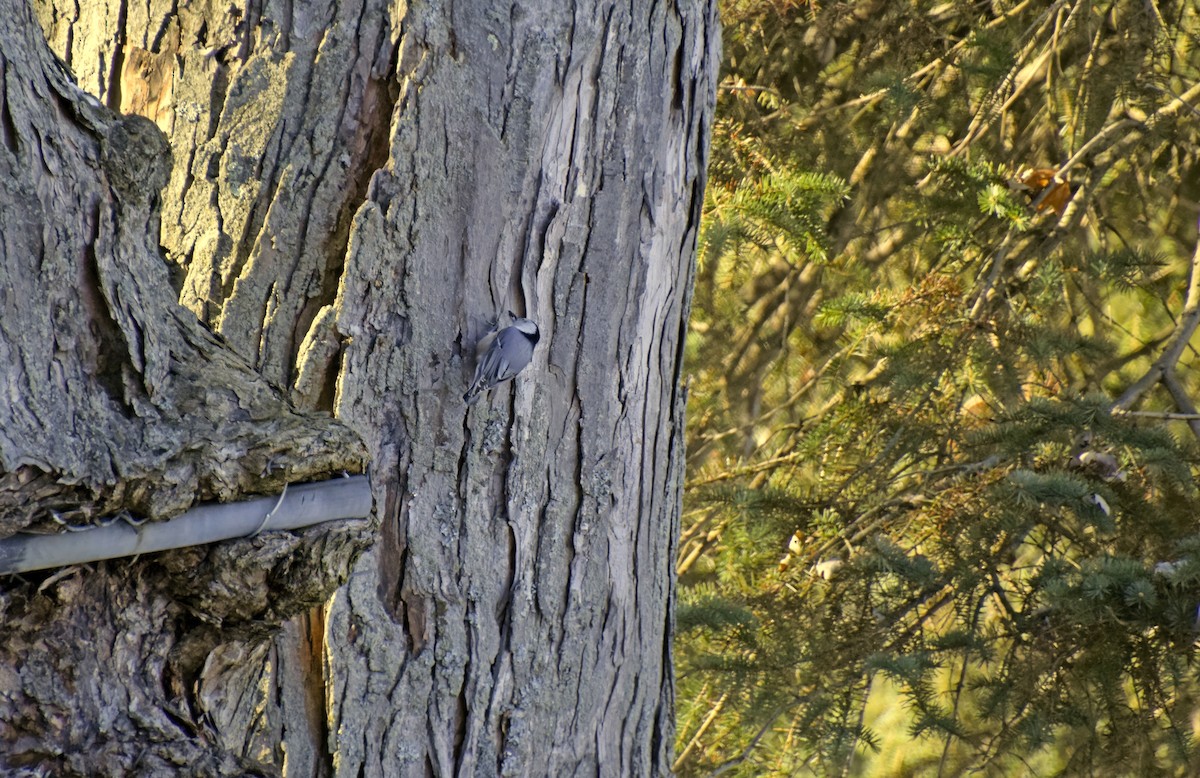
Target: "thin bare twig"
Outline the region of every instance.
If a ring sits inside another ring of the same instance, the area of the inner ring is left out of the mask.
[[[1152,418],[1175,421],[1185,421],[1200,420],[1200,413],[1193,412],[1189,413],[1148,411],[1117,411],[1114,415],[1139,417],[1146,418]]]
[[[755,736],[739,755],[719,765],[709,776],[714,777],[729,771],[744,763],[765,735],[774,725],[778,718],[791,709],[797,706],[807,698],[802,697],[779,705]]]
[[[723,708],[729,696],[729,692],[726,692],[720,697],[687,745],[679,755],[672,766],[672,771],[678,771],[680,767],[693,750],[698,744],[700,739],[707,730],[713,724]]]
[[[1188,417],[1187,422],[1195,436],[1200,440],[1200,414],[1172,369],[1163,373],[1163,384],[1170,394],[1184,415]]]
[[[1114,410],[1126,411],[1151,388],[1160,382],[1167,383],[1174,380],[1173,371],[1187,346],[1200,324],[1200,242],[1199,240],[1189,268],[1189,278],[1183,313],[1179,320],[1175,332],[1168,341],[1162,354],[1144,375],[1132,384],[1114,403]],[[1191,404],[1180,387],[1178,394],[1172,390],[1172,395],[1178,406],[1182,397],[1185,403]],[[1194,408],[1179,406],[1184,413],[1194,413]],[[1199,437],[1200,430],[1195,430]],[[1166,388],[1171,391],[1169,383]]]

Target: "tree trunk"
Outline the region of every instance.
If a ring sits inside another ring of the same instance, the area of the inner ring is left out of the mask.
[[[83,415],[77,425],[98,450],[147,452],[139,470],[120,460],[97,478],[84,478],[66,453],[83,450],[72,434],[46,444],[37,472],[23,471],[38,450],[34,431],[11,450],[0,435],[1,477],[59,502],[24,503],[9,531],[46,521],[48,506],[81,505],[77,519],[124,507],[165,517],[204,497],[226,499],[359,466],[364,457],[345,427],[316,413],[327,410],[365,440],[376,498],[376,521],[174,552],[4,585],[0,607],[14,630],[0,648],[0,754],[38,774],[242,774],[249,770],[292,775],[618,775],[668,773],[672,738],[671,565],[679,511],[683,401],[678,383],[718,55],[715,3],[704,0],[641,7],[546,0],[519,5],[350,3],[105,6],[43,0],[36,11],[48,40],[88,90],[110,107],[152,119],[169,137],[174,164],[161,197],[162,235],[156,234],[154,173],[137,175],[151,152],[107,152],[117,127],[157,142],[149,123],[86,106],[35,42],[4,39],[4,144],[30,183],[15,203],[75,175],[68,193],[107,186],[118,205],[97,215],[96,196],[42,197],[41,220],[79,244],[73,255],[37,240],[50,229],[5,230],[3,272],[36,276],[35,267],[56,267],[86,315],[70,311],[36,330],[37,289],[2,330],[58,333],[63,319],[78,346],[66,394],[82,409],[147,385],[106,427]],[[543,335],[531,367],[468,410],[460,399],[473,370],[475,343],[507,308],[538,321]],[[58,85],[59,98],[12,99],[22,67]],[[161,422],[165,382],[208,398]],[[174,268],[177,299],[222,337],[214,339],[175,306],[157,238]],[[43,159],[88,141],[98,149],[76,160]],[[138,341],[166,347],[166,368],[139,353]],[[18,5],[14,35],[32,36],[28,10]],[[88,137],[47,144],[63,124]],[[236,378],[210,373],[214,361],[235,366]],[[250,409],[240,384],[262,388]],[[325,606],[314,607],[348,574],[350,579]],[[250,454],[231,461],[230,438]],[[6,225],[20,211],[1,200]]]

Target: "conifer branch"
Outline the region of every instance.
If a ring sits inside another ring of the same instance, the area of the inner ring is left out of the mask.
[[[782,704],[775,709],[755,735],[739,755],[724,762],[715,769],[710,775],[715,777],[734,769],[744,763],[763,738],[771,729],[780,716],[797,706],[807,698],[802,697]],[[678,760],[674,768],[676,769],[680,766]]]
[[[680,769],[779,772],[813,763],[815,772],[837,776],[850,768],[881,769],[860,744],[875,745],[871,722],[855,716],[844,693],[882,670],[894,678],[913,715],[913,731],[942,737],[940,771],[1029,772],[1060,756],[1074,772],[1123,771],[1169,749],[1167,727],[1183,719],[1192,681],[1170,675],[1192,636],[1198,563],[1194,461],[1160,420],[1188,423],[1200,439],[1200,378],[1183,363],[1200,328],[1200,257],[1193,257],[1187,181],[1196,176],[1195,15],[1164,19],[1152,2],[1103,6],[1126,24],[1094,24],[1095,5],[1079,0],[1018,3],[1004,18],[976,4],[949,3],[914,19],[895,4],[877,4],[885,23],[868,30],[858,18],[813,10],[813,36],[779,32],[773,41],[810,55],[802,66],[760,48],[773,16],[740,41],[731,78],[780,88],[788,102],[766,118],[748,101],[720,97],[737,112],[717,157],[749,196],[736,206],[759,219],[750,231],[723,221],[697,296],[706,324],[700,363],[718,389],[701,399],[688,463],[705,467],[687,537],[680,545],[681,598],[713,612],[708,628],[680,634],[695,661],[679,685],[694,701],[681,747],[726,689],[725,704]],[[851,182],[849,202],[809,218],[778,196],[749,200],[806,170]],[[1005,186],[1015,167],[1031,167],[1052,182],[1022,196]],[[1148,370],[1119,408],[1103,390],[1131,369]],[[918,746],[899,769],[939,770],[937,752]],[[1171,720],[1126,715],[1126,689]],[[1146,745],[1130,755],[1126,738],[1095,726],[1115,721]],[[1167,411],[1132,410],[1161,385]],[[763,727],[789,693],[810,696]],[[720,621],[720,607],[743,609],[757,621]],[[1146,559],[1173,559],[1172,578],[1153,572]],[[791,534],[790,564],[775,564],[777,545]],[[904,734],[886,732],[884,754],[905,747]],[[867,297],[889,307],[884,316],[864,316]],[[763,166],[775,141],[791,149]],[[1077,448],[1082,431],[1089,434],[1087,465]],[[833,559],[841,568],[836,578],[817,573]],[[954,279],[924,298],[934,277]],[[808,241],[829,251],[802,257]]]
[[[678,771],[687,758],[699,743],[700,739],[716,720],[729,697],[729,692],[725,692],[714,705],[696,732],[676,759],[671,770]]]
[[[1172,100],[1162,106],[1140,123],[1135,123],[1135,128],[1148,132],[1161,130],[1162,126],[1185,109],[1196,112],[1190,102],[1200,97],[1200,81],[1180,95],[1170,93]],[[1142,139],[1142,132],[1134,132],[1126,135],[1118,140],[1103,153],[1104,160],[1107,164],[1127,156]]]
[[[1183,312],[1175,331],[1161,355],[1144,375],[1132,384],[1114,403],[1114,410],[1127,411],[1138,399],[1159,382],[1168,379],[1200,324],[1200,242],[1199,240],[1190,265],[1188,287]],[[1182,395],[1187,403],[1186,396],[1180,388],[1181,395],[1172,394],[1178,406]],[[1180,406],[1184,413],[1194,413],[1189,408]]]
[[[800,456],[798,453],[793,452],[745,466],[722,471],[714,475],[689,481],[685,486],[688,490],[736,478],[740,476],[754,474],[775,469],[778,465],[797,461]]]

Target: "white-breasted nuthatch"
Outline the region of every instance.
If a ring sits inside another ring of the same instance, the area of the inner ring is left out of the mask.
[[[495,334],[484,356],[478,362],[473,380],[463,398],[468,405],[473,405],[486,390],[512,378],[530,363],[534,349],[540,337],[539,329],[532,320],[518,317],[509,310],[512,324]]]

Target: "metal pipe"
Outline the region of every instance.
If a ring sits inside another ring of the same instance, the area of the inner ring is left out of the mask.
[[[372,509],[371,490],[367,476],[354,476],[287,487],[279,497],[268,497],[233,503],[211,503],[198,506],[168,520],[135,526],[119,520],[107,525],[50,535],[18,534],[0,540],[0,575],[18,573],[180,548],[254,535],[262,531],[295,529],[329,521],[366,518]]]

